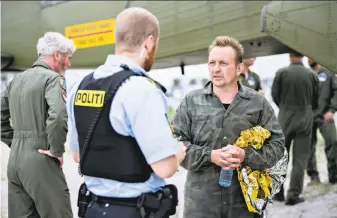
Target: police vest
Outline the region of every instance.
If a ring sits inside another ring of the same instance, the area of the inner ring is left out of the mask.
[[[122,182],[144,182],[149,179],[153,169],[148,165],[144,156],[135,138],[118,134],[111,125],[109,116],[111,104],[118,89],[123,82],[132,76],[145,76],[134,73],[127,68],[122,71],[105,78],[99,79],[93,79],[93,73],[86,76],[80,84],[75,97],[74,106],[74,113],[79,143],[80,151],[82,151],[83,147],[88,131],[91,126],[99,108],[103,108],[102,114],[98,120],[84,154],[81,169],[81,173],[84,175],[115,180]],[[162,86],[149,78],[148,79],[159,88]],[[107,102],[104,104],[104,99]],[[167,90],[161,89],[165,92]]]

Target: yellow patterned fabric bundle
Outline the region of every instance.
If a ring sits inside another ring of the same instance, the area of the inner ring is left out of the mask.
[[[271,195],[273,179],[269,171],[265,171],[261,172],[256,170],[253,172],[249,166],[237,168],[238,173],[238,177],[245,201],[249,211],[255,213],[261,214],[265,207]],[[260,126],[256,126],[249,129],[242,131],[240,135],[235,144],[237,146],[243,149],[244,148],[251,147],[257,150],[261,149],[264,143],[272,134],[266,129]],[[285,181],[280,181],[281,185]],[[280,186],[280,184],[277,185]]]

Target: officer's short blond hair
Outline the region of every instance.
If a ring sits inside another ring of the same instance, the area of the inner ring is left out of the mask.
[[[117,49],[131,52],[135,52],[139,48],[146,38],[152,35],[157,40],[159,36],[159,22],[157,18],[153,14],[147,10],[142,8],[128,8],[120,13],[116,18],[115,31],[115,44]]]
[[[230,47],[234,49],[236,53],[236,59],[237,63],[242,63],[243,53],[244,55],[244,50],[243,46],[239,43],[239,41],[232,37],[228,36],[217,36],[214,40],[209,47],[208,52],[210,53],[211,50],[215,47]]]

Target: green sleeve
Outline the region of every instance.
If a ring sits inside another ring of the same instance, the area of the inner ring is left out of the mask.
[[[284,145],[285,141],[284,135],[276,117],[273,109],[267,100],[264,100],[263,111],[260,117],[260,122],[257,124],[263,127],[270,131],[271,135],[269,139],[265,143],[260,150],[256,150],[250,147],[245,149],[245,154],[244,165],[248,165],[251,169],[256,170],[264,170],[272,167],[283,157],[285,149]]]
[[[193,171],[197,171],[202,169],[212,164],[211,159],[211,148],[206,146],[201,146],[191,143],[192,139],[191,128],[191,121],[192,123],[190,112],[190,108],[194,106],[191,103],[189,95],[187,95],[183,100],[179,107],[177,108],[176,113],[172,121],[173,132],[178,136],[176,137],[181,137],[181,141],[183,141],[186,147],[186,155],[184,160],[181,164],[185,169]]]
[[[329,111],[333,113],[335,113],[337,110],[337,74],[335,74],[333,73],[331,81],[331,87],[332,97],[331,102],[329,106]]]
[[[1,94],[1,141],[8,145],[10,148],[11,146],[11,145],[13,137],[13,129],[11,126],[10,122],[10,118],[9,101],[8,97],[9,89],[9,85]]]
[[[271,91],[272,98],[275,104],[279,107],[280,103],[281,86],[281,71],[278,71],[275,76],[272,86],[272,90]]]
[[[45,98],[48,105],[48,118],[46,122],[46,132],[48,136],[48,141],[50,145],[50,150],[53,155],[57,157],[61,157],[64,152],[64,145],[66,140],[67,128],[67,119],[66,106],[61,93],[61,87],[59,81],[60,80],[59,75],[48,80],[45,90]]]

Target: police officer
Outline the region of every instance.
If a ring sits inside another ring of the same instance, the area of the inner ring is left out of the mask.
[[[103,65],[74,85],[68,97],[67,104],[69,132],[68,139],[75,161],[79,162],[80,170],[84,177],[85,186],[81,185],[81,190],[87,188],[92,197],[84,217],[89,218],[107,217],[112,218],[133,218],[145,217],[151,213],[156,217],[167,217],[174,212],[177,195],[164,193],[166,189],[164,178],[171,177],[177,170],[180,163],[185,158],[185,146],[174,137],[167,119],[168,108],[164,89],[160,84],[149,78],[148,74],[154,61],[159,39],[159,23],[156,17],[146,10],[141,8],[130,8],[121,12],[116,19],[115,32],[115,55],[109,55]],[[86,198],[80,195],[79,200]],[[172,200],[164,197],[172,197]]]
[[[261,82],[259,75],[254,72],[250,71],[249,67],[253,65],[256,59],[255,57],[251,57],[253,58],[249,58],[243,59],[242,64],[243,62],[243,68],[241,73],[239,76],[239,80],[243,85],[248,87],[260,93],[260,94],[264,94],[264,90],[262,89]]]
[[[8,177],[8,207],[9,218],[31,218],[35,217],[56,218],[73,218],[69,190],[62,169],[63,162],[64,144],[66,140],[67,124],[66,106],[64,100],[65,91],[62,87],[62,76],[67,68],[71,66],[70,60],[76,49],[73,42],[59,33],[49,32],[38,40],[37,47],[38,59],[31,68],[17,75],[10,83],[4,92],[1,99],[1,140],[11,147],[8,163],[7,173]]]
[[[305,67],[302,62],[303,55],[296,52],[290,54],[290,60],[291,64],[287,67],[281,69],[277,72],[272,85],[272,99],[279,108],[279,112],[278,119],[285,136],[285,145],[289,155],[290,146],[293,139],[293,165],[290,182],[290,186],[288,191],[286,203],[288,205],[293,205],[304,201],[304,198],[299,197],[303,189],[304,173],[310,153],[310,146],[312,129],[314,114],[313,110],[315,110],[318,106],[319,82],[317,76],[312,70]],[[280,192],[275,195],[275,199],[282,201],[284,200],[284,191],[282,187]]]
[[[334,114],[337,109],[337,78],[335,74],[329,71],[313,60],[309,59],[308,62],[311,68],[317,73],[320,83],[320,88],[319,105],[316,114],[313,127],[311,149],[310,157],[308,161],[307,172],[311,179],[311,184],[320,183],[319,176],[316,165],[316,155],[317,132],[317,128],[321,132],[325,142],[325,150],[327,158],[328,166],[329,182],[333,184],[337,182],[337,143],[336,128],[334,120]]]

